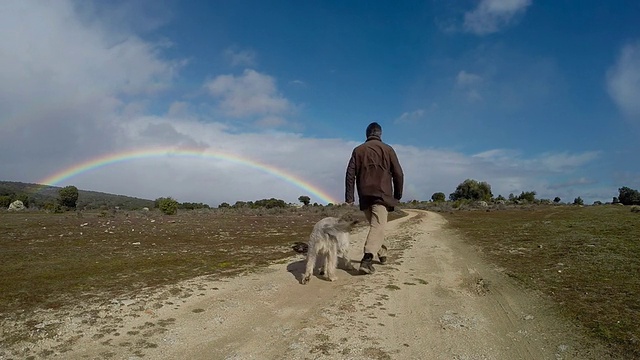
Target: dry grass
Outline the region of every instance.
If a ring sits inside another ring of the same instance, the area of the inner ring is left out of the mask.
[[[443,214],[449,221],[451,227],[460,231],[468,243],[478,247],[486,259],[504,269],[506,273],[522,282],[526,286],[539,290],[560,304],[568,317],[579,320],[597,337],[609,343],[614,351],[619,352],[625,358],[640,358],[640,215],[623,206],[535,206],[526,208],[497,211],[455,211]]]

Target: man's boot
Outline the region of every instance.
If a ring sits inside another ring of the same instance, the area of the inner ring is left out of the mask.
[[[386,246],[384,245],[382,245],[381,250],[378,254],[379,261],[381,265],[385,265],[386,264],[388,259],[386,255],[388,250]],[[384,255],[381,255],[382,254]]]
[[[365,253],[364,256],[361,261],[359,271],[364,274],[371,274],[375,272],[375,268],[373,266],[373,254],[371,253]]]

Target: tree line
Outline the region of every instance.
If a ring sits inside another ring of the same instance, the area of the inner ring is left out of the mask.
[[[536,199],[536,191],[522,191],[519,195],[511,194],[506,198],[501,195],[494,197],[491,189],[491,185],[486,182],[472,179],[467,179],[456,187],[455,191],[449,194],[448,199],[451,201],[475,201],[521,203],[558,203],[562,201],[558,196],[553,199]],[[74,186],[67,186],[59,189],[57,201],[50,200],[38,206],[48,211],[59,212],[76,209],[79,198],[79,190]],[[180,209],[186,210],[205,209],[211,209],[209,205],[203,203],[189,202],[179,202],[171,197],[160,197],[153,202],[153,206],[166,214],[175,214]],[[237,201],[232,205],[226,202],[221,203],[217,208],[224,209],[255,209],[264,208],[268,209],[290,207],[288,203],[281,199],[271,198],[252,201]],[[13,201],[19,200],[27,207],[34,205],[33,199],[26,193],[0,187],[0,207],[7,209]],[[640,191],[625,186],[618,189],[618,196],[613,197],[611,203],[627,205],[640,205]],[[443,192],[436,192],[431,197],[432,202],[445,202],[447,198]],[[310,206],[311,198],[303,194],[297,200],[304,206]],[[584,205],[583,199],[579,196],[571,202],[576,205]],[[314,202],[313,206],[321,206]],[[601,203],[597,200],[594,204]]]
[[[490,184],[472,179],[467,179],[456,187],[455,191],[449,195],[449,200],[454,201],[464,201],[507,202],[515,203],[522,202],[533,203],[537,202],[546,203],[559,203],[562,201],[560,197],[555,197],[552,202],[550,199],[536,199],[536,191],[522,191],[520,195],[509,194],[508,198],[504,198],[501,194],[494,198]],[[612,201],[613,205],[619,203],[625,205],[640,205],[640,191],[626,187],[620,187],[618,196],[613,196]],[[446,201],[446,195],[442,192],[437,192],[432,195],[431,200],[435,202],[442,202]],[[578,205],[583,205],[585,201],[579,196],[573,199],[573,204]]]

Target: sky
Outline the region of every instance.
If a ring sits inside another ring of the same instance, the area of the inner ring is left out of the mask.
[[[301,195],[311,196],[311,203],[344,202],[344,173],[353,148],[365,140],[365,126],[374,121],[383,126],[382,140],[395,148],[406,177],[402,201],[429,200],[435,192],[452,193],[466,178],[490,183],[494,196],[536,191],[536,197],[571,202],[580,196],[586,204],[611,201],[621,186],[640,189],[640,25],[639,1],[439,0],[379,2],[365,1],[71,1],[4,0],[0,2],[0,180],[48,184],[153,199],[170,196],[181,202],[201,202],[216,207],[222,202],[253,201],[272,197],[295,203]]]

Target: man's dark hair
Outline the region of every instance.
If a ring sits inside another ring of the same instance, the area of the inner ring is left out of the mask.
[[[380,125],[376,122],[373,122],[367,126],[366,130],[366,134],[367,138],[371,136],[376,136],[380,137],[382,134],[382,129]]]

